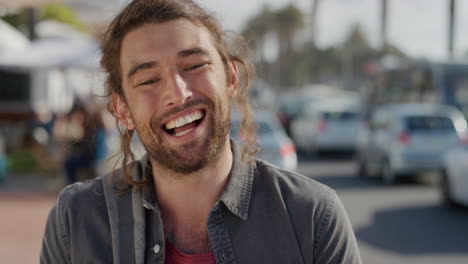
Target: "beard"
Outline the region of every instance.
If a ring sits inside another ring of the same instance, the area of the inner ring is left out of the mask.
[[[191,101],[183,105],[158,116],[153,115],[148,125],[144,126],[140,128],[137,126],[138,133],[143,144],[151,159],[167,169],[180,174],[187,174],[195,172],[203,168],[217,160],[225,145],[229,131],[230,125],[230,113],[229,100],[224,98],[216,106],[212,101],[205,99]],[[162,120],[171,115],[191,107],[204,105],[207,108],[203,122],[206,122],[207,132],[191,142],[187,143],[176,148],[172,147],[164,140],[162,124]]]

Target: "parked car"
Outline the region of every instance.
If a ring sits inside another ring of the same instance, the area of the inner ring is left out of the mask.
[[[291,170],[296,170],[298,162],[295,148],[293,143],[289,137],[286,134],[278,119],[273,113],[264,111],[255,112],[255,119],[258,125],[258,135],[260,148],[260,152],[257,154],[257,158],[264,160],[283,168]],[[241,137],[240,132],[241,117],[237,112],[232,114],[231,121],[231,127],[230,134],[233,139],[241,143]]]
[[[340,99],[340,100],[327,99],[307,106],[302,113],[300,117],[293,121],[291,125],[291,133],[294,143],[304,152],[310,154],[316,153],[322,151],[355,151],[357,144],[359,128],[362,124],[361,111],[360,106],[354,102]]]
[[[450,206],[459,204],[468,206],[468,173],[467,175],[468,167],[468,146],[465,141],[464,144],[450,149],[444,154],[442,163],[440,188],[441,192],[442,200],[445,204]]]
[[[386,183],[393,184],[399,177],[411,175],[415,173],[433,170],[440,170],[442,166],[442,156],[445,150],[459,144],[461,135],[465,133],[467,128],[467,123],[462,113],[457,109],[451,106],[433,104],[410,103],[406,104],[392,104],[378,109],[372,114],[368,125],[362,128],[359,139],[358,156],[358,176],[380,175]]]
[[[278,110],[277,115],[280,121],[288,136],[292,137],[291,130],[291,125],[296,118],[298,118],[303,111],[308,105],[312,104],[318,100],[318,98],[307,95],[302,95],[298,94],[300,95],[288,96],[280,97],[280,101]]]

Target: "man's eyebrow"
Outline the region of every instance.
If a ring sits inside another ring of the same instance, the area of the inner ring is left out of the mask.
[[[187,50],[182,50],[178,52],[178,57],[188,57],[194,55],[209,55],[209,52],[203,48],[195,47],[196,48],[185,49]]]
[[[127,75],[128,80],[129,79],[139,71],[141,70],[153,68],[158,66],[159,64],[158,62],[154,61],[150,61],[132,66]],[[209,53],[208,51],[202,48],[196,47],[195,48],[191,48],[183,50],[182,50],[177,53],[178,57],[188,57],[194,55],[208,55]]]
[[[127,75],[128,80],[129,79],[139,71],[141,70],[153,68],[158,66],[159,64],[159,63],[155,61],[152,61],[143,63],[139,64],[135,64],[134,66],[132,66]]]

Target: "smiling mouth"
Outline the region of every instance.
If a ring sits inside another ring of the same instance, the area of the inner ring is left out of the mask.
[[[180,137],[190,132],[200,125],[203,120],[205,116],[205,110],[198,110],[191,113],[166,122],[163,126],[163,130],[167,133],[172,136]]]

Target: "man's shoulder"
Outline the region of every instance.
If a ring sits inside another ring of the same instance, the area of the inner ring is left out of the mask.
[[[99,178],[92,179],[82,182],[77,182],[73,184],[67,186],[60,192],[58,200],[60,205],[65,208],[76,208],[80,206],[80,204],[92,204],[100,200],[105,201],[103,186],[103,177],[97,177]]]
[[[281,168],[264,161],[258,160],[256,162],[256,170],[255,181],[264,186],[269,186],[275,189],[283,198],[292,199],[296,201],[301,201],[305,203],[311,202],[315,203],[327,203],[335,201],[337,199],[336,192],[329,187],[313,179],[294,171]]]

